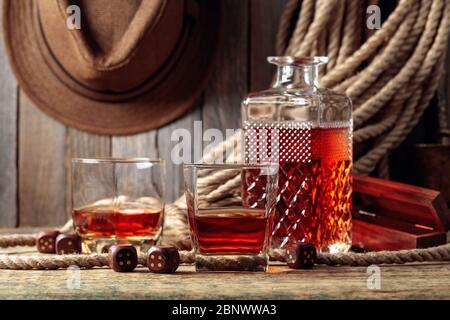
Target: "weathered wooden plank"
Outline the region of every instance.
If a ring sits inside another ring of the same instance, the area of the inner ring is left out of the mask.
[[[445,67],[446,72],[445,76],[446,76],[444,84],[444,91],[446,94],[447,115],[447,124],[449,129],[450,127],[450,70],[450,35],[447,43],[446,62],[446,69]],[[450,139],[450,137],[446,137],[447,143]]]
[[[0,167],[0,226],[16,226],[17,222],[17,84],[8,64],[3,42],[3,34],[0,34],[0,68]],[[0,26],[2,23],[2,10],[3,6],[0,6]]]
[[[66,139],[65,159],[66,177],[66,208],[67,218],[69,217],[72,210],[72,195],[71,162],[72,158],[102,158],[111,156],[111,137],[107,136],[97,135],[85,132],[72,128],[67,128]]]
[[[179,140],[175,140],[177,137],[174,131],[178,129],[181,130],[185,129],[190,133],[191,143],[191,147],[187,150],[190,154],[190,162],[196,161],[200,159],[195,159],[195,150],[198,150],[199,145],[195,146],[194,135],[194,129],[195,121],[201,121],[201,102],[199,101],[189,110],[187,114],[171,123],[159,129],[157,135],[157,141],[159,157],[165,160],[166,164],[166,200],[170,202],[175,200],[183,194],[184,190],[184,181],[182,168],[182,164],[175,163],[172,158],[172,151],[175,145],[181,141]]]
[[[50,225],[61,225],[66,221],[65,199],[65,185],[66,181],[64,163],[65,127],[36,108],[26,96],[23,91],[19,91],[19,197],[20,225],[31,225],[35,226]]]
[[[250,91],[259,91],[269,87],[275,71],[275,67],[269,65],[266,59],[268,56],[275,55],[275,42],[279,24],[285,4],[287,0],[268,1],[250,0],[250,59],[249,63],[250,73]]]
[[[153,130],[146,133],[128,136],[124,136],[112,137],[112,156],[115,157],[127,158],[132,157],[139,157],[158,158],[158,154],[156,140],[157,130]]]
[[[65,270],[51,271],[25,271],[3,270],[0,274],[0,299],[163,299],[308,299],[450,299],[450,263],[431,263],[394,266],[390,265],[380,266],[381,289],[369,289],[367,285],[368,279],[372,274],[364,267],[336,267],[318,266],[311,270],[293,270],[283,266],[271,266],[268,273],[195,273],[193,266],[181,266],[177,273],[168,275],[151,273],[143,267],[131,273],[117,273],[107,269],[82,270],[79,274],[79,287],[68,286],[68,280],[71,275],[70,271]]]
[[[115,299],[132,298],[137,299],[306,299],[450,299],[450,263],[441,263],[422,263],[399,265],[380,265],[380,289],[367,287],[368,279],[374,274],[363,267],[331,267],[320,265],[311,270],[293,270],[277,263],[271,264],[268,273],[195,273],[192,266],[181,266],[176,274],[166,275],[153,274],[142,268],[138,268],[135,272],[126,274],[115,273],[108,269],[97,269],[80,271],[80,289],[68,290],[66,283],[70,272],[65,270],[53,271],[21,271],[3,270],[0,274],[0,299],[5,298],[28,299],[33,298],[68,299],[72,298]],[[14,248],[0,249],[0,253],[19,254],[31,254],[30,248]],[[16,230],[0,229],[0,234],[13,232],[22,233],[36,232],[36,229],[27,228]],[[41,278],[43,287],[35,286]],[[184,285],[178,286],[181,281]]]
[[[129,158],[142,157],[154,159],[158,159],[157,143],[156,139],[157,131],[153,129],[152,131],[135,135],[128,136],[112,137],[112,156],[119,158]],[[138,197],[143,196],[155,196],[151,192],[150,186],[152,183],[151,176],[147,170],[143,175],[140,171],[136,170],[136,167],[127,165],[116,167],[115,173],[118,179],[118,186],[117,188],[120,193],[124,193],[128,195],[134,195]],[[129,181],[135,181],[130,186]]]
[[[205,91],[204,97],[203,114],[202,116],[204,129],[215,128],[222,130],[229,128],[231,129],[240,127],[240,104],[241,100],[247,92],[248,86],[248,40],[249,32],[248,28],[249,16],[248,4],[247,0],[230,0],[223,2],[223,19],[225,22],[222,27],[222,45],[217,57],[215,70]]]

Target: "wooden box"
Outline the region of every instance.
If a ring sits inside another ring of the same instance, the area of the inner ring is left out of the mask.
[[[446,243],[446,233],[450,228],[450,214],[443,196],[437,191],[366,176],[355,176],[353,181],[353,217],[352,238],[353,246],[373,251],[386,250],[394,250],[420,248],[434,246]]]

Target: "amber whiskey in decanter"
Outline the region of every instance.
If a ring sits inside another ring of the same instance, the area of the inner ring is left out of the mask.
[[[249,94],[242,103],[243,126],[245,145],[245,162],[250,163],[279,163],[279,169],[277,205],[272,234],[272,247],[283,248],[290,244],[300,241],[313,243],[321,252],[346,252],[351,245],[352,157],[352,132],[351,101],[347,96],[319,87],[318,72],[319,65],[328,62],[326,57],[301,58],[297,57],[269,57],[268,61],[278,66],[277,77],[273,87],[265,91]]]

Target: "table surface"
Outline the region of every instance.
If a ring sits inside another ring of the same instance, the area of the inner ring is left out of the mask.
[[[193,266],[181,266],[176,273],[167,275],[150,273],[144,268],[139,268],[131,273],[117,273],[107,268],[100,268],[88,270],[64,270],[48,271],[32,270],[28,271],[18,270],[0,270],[0,299],[180,299],[450,299],[450,263],[421,263],[402,265],[380,265],[381,289],[368,289],[368,283],[372,283],[369,278],[373,274],[365,267],[332,267],[320,265],[311,270],[292,270],[283,265],[271,265],[268,272],[264,273],[241,272],[237,273],[195,273]],[[32,252],[34,248],[9,248],[0,249],[0,253],[14,254]]]

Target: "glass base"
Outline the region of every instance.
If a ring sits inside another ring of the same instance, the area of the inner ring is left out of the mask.
[[[87,254],[98,253],[108,253],[109,248],[113,245],[122,244],[130,244],[136,247],[138,252],[147,252],[151,246],[159,244],[159,239],[145,238],[97,238],[82,237],[82,252]]]
[[[203,255],[197,253],[195,256],[195,267],[197,272],[217,272],[240,271],[263,272],[267,271],[269,258],[267,254],[250,255]]]
[[[337,242],[323,246],[324,247],[316,247],[317,252],[322,253],[334,253],[332,254],[341,253],[345,253],[349,251],[351,249],[352,243],[349,239],[348,241],[342,242]],[[289,244],[282,246],[278,246],[272,243],[271,250],[285,250],[289,245]]]

